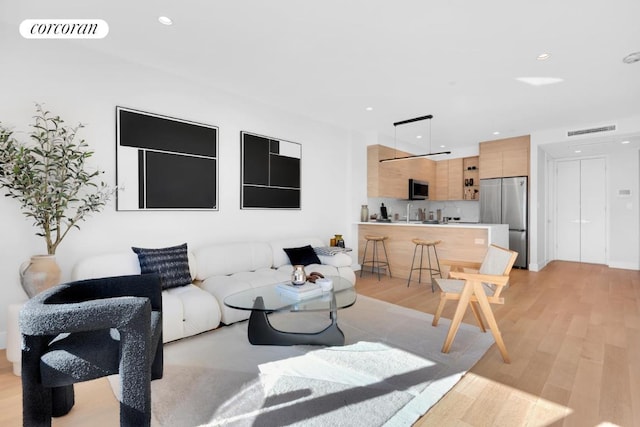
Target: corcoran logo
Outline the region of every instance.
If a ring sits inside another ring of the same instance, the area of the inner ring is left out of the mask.
[[[20,33],[24,38],[33,39],[100,39],[106,37],[109,31],[108,23],[103,20],[99,19],[25,19],[20,25]]]

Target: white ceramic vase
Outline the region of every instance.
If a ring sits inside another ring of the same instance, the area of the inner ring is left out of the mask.
[[[61,276],[61,271],[56,261],[55,255],[34,255],[27,261],[22,264],[20,268],[20,276],[21,284],[27,295],[31,298],[46,289],[59,284]]]

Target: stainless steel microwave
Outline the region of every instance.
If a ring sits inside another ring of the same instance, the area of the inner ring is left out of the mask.
[[[425,200],[429,199],[429,182],[412,179],[408,179],[408,195],[409,200]]]

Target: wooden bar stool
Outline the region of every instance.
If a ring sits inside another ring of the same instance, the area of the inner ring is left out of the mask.
[[[418,282],[421,283],[422,270],[428,270],[430,275],[432,291],[435,293],[434,276],[439,275],[442,279],[442,275],[436,248],[436,245],[440,244],[441,240],[430,241],[416,238],[411,240],[415,245],[411,268],[407,285],[408,286],[410,285],[412,274],[414,270],[419,270],[419,278]],[[420,247],[420,262],[419,267],[414,267],[416,254],[418,247]],[[428,268],[423,266],[423,255],[425,246],[427,248]],[[435,256],[436,266],[432,266],[430,247]]]
[[[361,268],[361,278],[365,267],[370,265],[372,274],[377,267],[378,280],[380,280],[380,268],[383,267],[388,271],[389,277],[392,277],[388,257],[386,250],[385,241],[388,237],[387,236],[365,235],[364,237],[366,241]],[[367,250],[369,242],[373,242],[373,257],[369,260],[366,259]],[[378,243],[382,243],[382,248],[384,252],[384,260],[381,260],[379,254]]]

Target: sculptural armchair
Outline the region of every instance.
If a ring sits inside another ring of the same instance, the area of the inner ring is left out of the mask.
[[[151,380],[161,378],[163,370],[162,317],[161,281],[157,275],[136,275],[84,280],[60,285],[38,294],[27,302],[21,311],[19,321],[22,339],[23,425],[28,426],[51,426],[51,417],[66,415],[74,405],[73,384],[113,374],[120,374],[121,383],[120,426],[149,426],[151,416]]]
[[[449,351],[467,307],[470,307],[477,322],[482,331],[486,332],[481,314],[484,316],[503,358],[506,363],[511,362],[509,357],[496,321],[489,304],[504,304],[504,300],[501,296],[501,292],[508,284],[510,272],[518,255],[517,252],[494,245],[490,245],[482,263],[461,262],[441,260],[441,264],[450,265],[449,278],[444,279],[438,278],[434,279],[437,286],[441,291],[440,302],[433,319],[432,325],[436,327],[446,302],[450,300],[457,300],[458,304],[442,349],[445,354]]]

